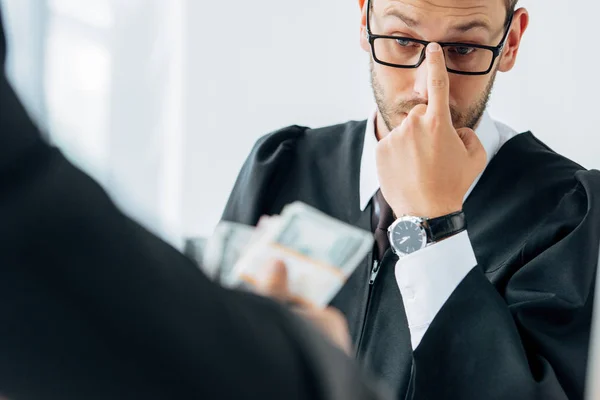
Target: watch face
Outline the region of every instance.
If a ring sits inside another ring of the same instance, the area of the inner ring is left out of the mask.
[[[427,240],[427,235],[425,230],[421,225],[420,220],[416,218],[408,217],[397,220],[392,226],[389,233],[390,243],[396,251],[402,254],[409,254],[425,247]]]

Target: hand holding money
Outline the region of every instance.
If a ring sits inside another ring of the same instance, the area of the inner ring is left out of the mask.
[[[258,285],[258,292],[263,295],[271,297],[285,303],[292,305],[292,310],[311,323],[336,345],[349,355],[351,354],[352,346],[346,319],[340,311],[332,307],[328,307],[324,309],[317,308],[299,300],[293,300],[289,290],[287,269],[284,263],[279,260],[271,260],[265,267],[266,272],[265,279]]]
[[[220,223],[213,236],[208,241],[204,250],[203,264],[208,273],[226,287],[260,287],[268,278],[264,272],[264,266],[272,259],[282,260],[287,267],[289,297],[297,302],[307,303],[317,307],[324,308],[338,292],[348,278],[372,248],[373,240],[371,233],[334,219],[321,212],[302,203],[296,202],[285,207],[281,215],[261,219],[256,229],[243,225],[227,222]]]

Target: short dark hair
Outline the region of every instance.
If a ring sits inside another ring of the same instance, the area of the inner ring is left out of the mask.
[[[518,2],[518,0],[505,0],[506,4],[507,11],[506,22],[504,23],[508,24],[510,18],[513,14],[516,8],[516,6]]]
[[[506,4],[507,12],[507,21],[511,14],[514,13],[518,0],[505,0]],[[373,6],[373,1],[371,1],[371,10]]]

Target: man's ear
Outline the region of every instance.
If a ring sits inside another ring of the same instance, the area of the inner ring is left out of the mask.
[[[370,45],[367,39],[366,20],[366,12],[367,2],[363,0],[359,0],[359,4],[361,7],[361,12],[360,35],[360,45],[363,50],[370,53]]]
[[[505,46],[502,52],[499,63],[498,70],[502,72],[510,71],[515,65],[517,56],[521,43],[522,38],[529,24],[529,16],[528,11],[524,8],[519,8],[514,14],[512,25],[508,34]]]

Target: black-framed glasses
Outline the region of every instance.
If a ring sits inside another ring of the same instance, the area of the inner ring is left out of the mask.
[[[377,63],[396,68],[418,68],[426,58],[426,47],[431,42],[407,37],[372,34],[370,27],[370,18],[371,0],[368,0],[367,5],[366,25],[367,37],[371,47],[373,58]],[[487,75],[492,69],[496,58],[501,54],[506,42],[513,18],[512,13],[506,24],[505,32],[501,41],[497,46],[490,46],[466,43],[448,42],[438,42],[444,52],[448,72],[463,75]]]

